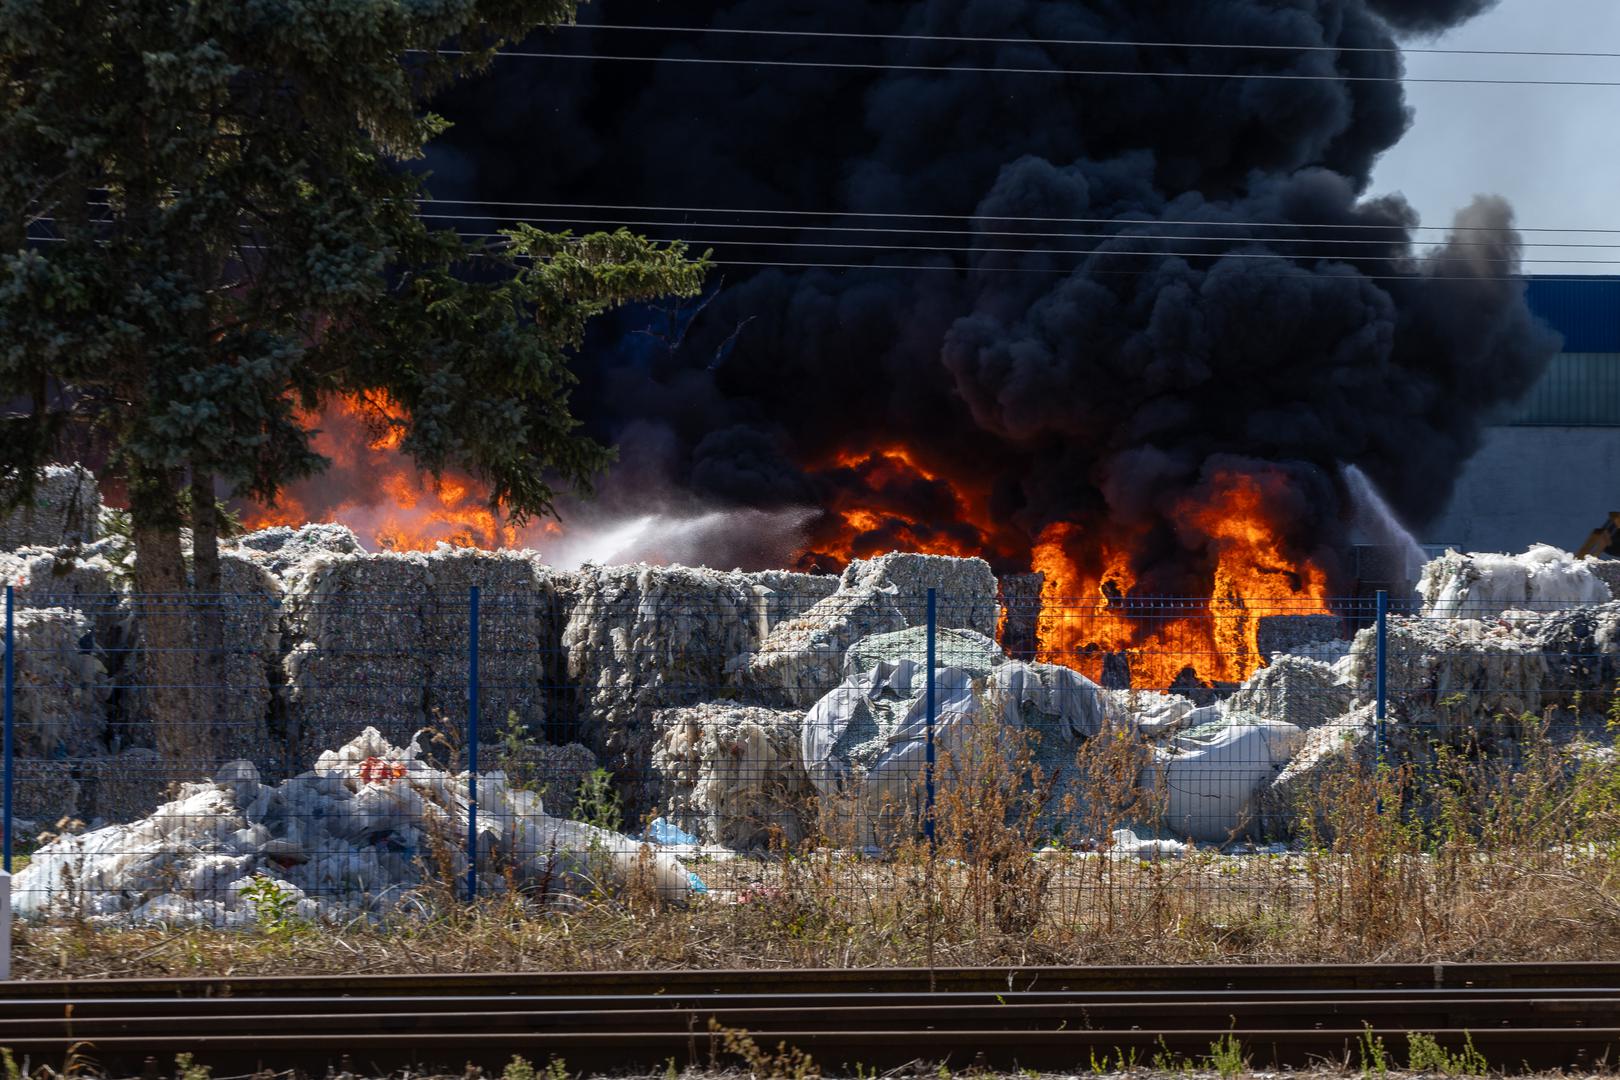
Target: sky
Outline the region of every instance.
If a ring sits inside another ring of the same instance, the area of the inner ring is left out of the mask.
[[[1520,226],[1543,228],[1620,228],[1620,87],[1494,86],[1410,82],[1407,97],[1416,114],[1411,131],[1378,164],[1371,193],[1400,192],[1419,210],[1424,225],[1449,225],[1454,212],[1482,193],[1504,195],[1514,206]],[[1620,0],[1503,0],[1498,7],[1434,42],[1409,41],[1411,47],[1609,52],[1620,54]],[[1408,77],[1602,80],[1620,83],[1620,59],[1531,57],[1433,56],[1408,53]],[[1526,259],[1620,259],[1620,249],[1527,248]],[[1524,268],[1530,273],[1617,273],[1620,265],[1532,261]],[[1620,242],[1620,237],[1558,234],[1526,236],[1532,242]]]

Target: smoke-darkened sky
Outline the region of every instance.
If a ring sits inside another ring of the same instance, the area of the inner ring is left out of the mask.
[[[982,490],[997,527],[993,555],[1015,566],[1043,526],[1063,520],[1140,537],[1144,573],[1163,591],[1192,587],[1201,559],[1175,521],[1223,469],[1283,474],[1290,548],[1313,556],[1336,539],[1344,510],[1340,464],[1358,464],[1412,521],[1438,512],[1489,411],[1527,390],[1558,344],[1523,308],[1511,207],[1493,198],[1455,207],[1470,230],[1427,254],[1411,245],[1412,207],[1370,189],[1374,164],[1410,126],[1401,55],[1383,50],[1408,33],[1436,34],[1491,6],[1488,0],[867,0],[839,4],[606,0],[581,12],[588,22],[907,36],[881,39],[569,30],[533,40],[527,49],[578,54],[837,62],[842,68],[512,58],[441,105],[456,126],[429,160],[439,198],[486,201],[483,213],[631,223],[656,236],[691,235],[721,259],[707,304],[673,319],[642,309],[603,323],[581,361],[577,404],[597,433],[622,445],[622,465],[604,488],[604,506],[827,506],[859,478],[826,465],[841,451],[905,444],[933,470]],[[922,482],[883,492],[899,513],[942,526],[938,487]],[[498,201],[697,208],[670,213],[496,208]],[[1279,50],[1050,44],[1061,40],[1289,45]],[[1018,39],[998,44],[918,39],[916,35]],[[859,270],[750,264],[859,263]],[[1062,69],[1118,71],[1118,75],[1051,74]]]

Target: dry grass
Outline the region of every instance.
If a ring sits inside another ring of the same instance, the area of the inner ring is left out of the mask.
[[[941,760],[937,848],[914,838],[915,821],[902,810],[882,816],[894,828],[892,854],[883,860],[850,856],[857,838],[839,834],[851,816],[826,807],[821,834],[797,852],[694,865],[712,891],[684,907],[663,906],[650,896],[586,899],[575,910],[541,909],[509,896],[466,907],[445,896],[431,905],[438,915],[335,927],[279,925],[258,932],[24,924],[15,931],[14,972],[24,978],[312,972],[354,973],[661,968],[1304,962],[1572,960],[1613,958],[1620,948],[1620,755],[1604,746],[1578,754],[1546,737],[1539,720],[1520,720],[1522,752],[1511,766],[1484,762],[1465,747],[1437,749],[1422,761],[1379,770],[1349,760],[1313,787],[1301,819],[1314,823],[1302,851],[1286,855],[1196,856],[1148,863],[1074,848],[1044,850],[1053,820],[1079,820],[1080,835],[1098,836],[1153,809],[1131,803],[1141,748],[1128,739],[1094,738],[1074,766],[1087,794],[1081,809],[1044,776],[1026,748],[987,744]]]

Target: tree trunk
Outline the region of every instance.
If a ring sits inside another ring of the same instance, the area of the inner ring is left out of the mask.
[[[129,485],[132,538],[136,556],[134,599],[139,637],[138,666],[140,713],[151,727],[155,746],[163,758],[165,771],[175,779],[195,779],[211,773],[215,763],[209,732],[198,722],[191,698],[196,675],[194,633],[195,600],[188,583],[180,539],[182,517],[178,497],[179,477],[170,471],[136,466],[130,470]]]
[[[189,495],[193,554],[193,586],[197,601],[197,670],[194,714],[208,727],[213,751],[222,759],[252,752],[255,748],[235,745],[226,707],[230,694],[226,661],[225,616],[230,605],[241,600],[224,594],[219,551],[220,524],[212,475],[194,464]]]

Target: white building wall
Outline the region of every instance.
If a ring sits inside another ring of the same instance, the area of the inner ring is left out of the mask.
[[[1488,428],[1482,448],[1467,465],[1447,508],[1431,525],[1419,531],[1422,543],[1449,544],[1476,551],[1521,551],[1534,542],[1543,542],[1574,551],[1611,511],[1620,510],[1620,427],[1520,427]]]

